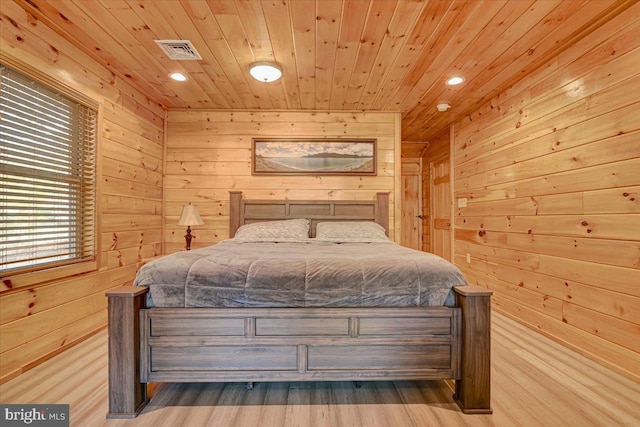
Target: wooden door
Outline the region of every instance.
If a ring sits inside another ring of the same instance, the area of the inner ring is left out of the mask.
[[[421,159],[403,159],[401,173],[402,178],[401,221],[401,235],[400,244],[407,247],[418,250],[422,250],[422,227],[421,210],[422,206],[421,175]]]
[[[450,168],[449,157],[446,157],[430,163],[430,183],[431,181],[430,202],[431,211],[430,220],[431,252],[452,262],[451,229],[451,205]]]

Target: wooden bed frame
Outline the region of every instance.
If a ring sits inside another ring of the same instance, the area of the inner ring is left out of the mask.
[[[148,402],[146,384],[152,382],[237,382],[272,381],[455,380],[454,399],[464,413],[492,413],[490,405],[490,290],[474,286],[455,287],[456,307],[378,308],[145,308],[147,287],[126,286],[107,293],[109,322],[109,418],[134,418]],[[378,193],[375,201],[329,201],[243,200],[241,192],[230,192],[230,237],[242,225],[249,222],[304,217],[311,219],[313,236],[317,222],[331,220],[371,220],[389,228],[389,193]]]

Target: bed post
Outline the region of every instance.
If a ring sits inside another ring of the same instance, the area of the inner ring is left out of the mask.
[[[386,231],[387,236],[389,236],[389,197],[389,192],[378,192],[376,195],[375,222],[384,227]]]
[[[124,286],[107,292],[108,307],[109,397],[109,411],[106,418],[133,418],[141,411],[148,401],[146,390],[146,384],[140,381],[140,309],[145,308],[145,295],[148,291],[148,287]]]
[[[492,291],[478,286],[453,287],[456,295],[456,307],[461,308],[462,317],[461,334],[461,371],[456,381],[454,399],[464,413],[473,414],[492,414],[490,399],[490,331],[491,323],[490,312],[491,308],[490,303]]]
[[[234,237],[237,230],[242,224],[240,224],[241,213],[241,209],[242,191],[229,191],[230,195],[230,206],[229,233],[229,237],[232,238]]]

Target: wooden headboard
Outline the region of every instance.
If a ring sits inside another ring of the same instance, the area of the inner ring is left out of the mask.
[[[373,221],[384,227],[387,235],[389,235],[389,192],[378,192],[375,200],[315,200],[311,201],[293,200],[244,200],[241,191],[230,191],[230,207],[229,236],[234,237],[237,230],[240,226],[248,223],[264,221],[293,219],[298,218],[308,218],[311,222],[311,237],[315,237],[315,229],[318,222],[329,221]]]

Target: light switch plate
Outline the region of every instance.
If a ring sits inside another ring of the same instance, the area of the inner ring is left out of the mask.
[[[458,207],[460,208],[467,207],[467,198],[459,198],[458,201]]]

